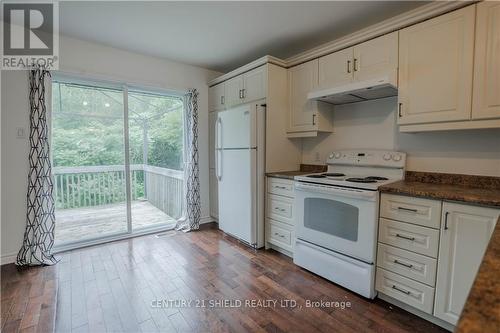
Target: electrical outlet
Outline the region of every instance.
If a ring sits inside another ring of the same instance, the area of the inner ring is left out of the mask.
[[[25,139],[26,137],[25,128],[23,127],[19,127],[16,129],[17,133],[17,138],[20,139]]]

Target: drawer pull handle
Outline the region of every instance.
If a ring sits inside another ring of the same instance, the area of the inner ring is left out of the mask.
[[[281,189],[286,190],[286,187],[284,186],[279,186],[275,185],[274,187],[278,189]]]
[[[410,237],[402,235],[397,233],[396,236],[396,237],[412,241],[416,240],[415,239],[415,237]]]
[[[414,266],[411,264],[406,264],[401,262],[396,259],[393,262],[396,264],[409,268],[411,268]]]
[[[278,211],[284,212],[287,210],[279,207],[274,207],[275,210],[280,210]]]
[[[282,235],[276,232],[273,234],[276,236],[282,237],[280,238],[285,238],[285,235]]]
[[[412,209],[403,207],[399,207],[396,209],[410,212],[416,213],[419,211],[416,209]]]
[[[392,289],[394,289],[407,295],[410,295],[411,293],[412,292],[396,287],[398,286],[394,285],[393,284]]]

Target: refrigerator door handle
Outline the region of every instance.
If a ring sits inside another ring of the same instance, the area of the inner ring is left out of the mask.
[[[222,120],[220,117],[217,119],[216,130],[217,146],[216,150],[217,154],[216,159],[216,175],[219,182],[222,178],[222,156],[223,152],[222,145]]]

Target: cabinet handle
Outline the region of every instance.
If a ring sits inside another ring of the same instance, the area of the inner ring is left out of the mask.
[[[225,96],[221,96],[221,105],[224,105],[225,103]]]
[[[448,218],[449,212],[446,212],[445,214],[444,229],[444,230],[448,230],[449,229],[448,226]]]
[[[402,103],[400,103],[402,102],[398,103],[398,116],[401,117],[402,117]]]
[[[414,266],[410,264],[406,264],[401,262],[396,259],[393,262],[396,264],[409,268],[411,268]]]
[[[351,69],[350,68],[351,61],[349,60],[347,60],[347,73],[351,73]]]
[[[354,58],[353,66],[353,70],[356,71],[358,71],[357,64],[357,60],[358,59]]]
[[[316,114],[313,114],[312,117],[312,124],[313,126],[316,125],[316,120],[315,122]]]
[[[416,240],[415,239],[414,237],[410,237],[402,235],[397,233],[396,236],[396,237],[412,241]]]
[[[286,189],[286,187],[285,186],[281,186],[275,185],[274,187],[278,189]]]
[[[245,97],[245,95],[246,89],[242,89],[241,92],[242,97],[240,98],[244,99]]]
[[[396,287],[398,286],[393,285],[392,288],[393,289],[394,289],[407,295],[410,295],[411,293],[412,292]]]
[[[417,209],[413,209],[402,207],[397,207],[398,210],[401,210],[411,212],[417,213],[418,211]]]
[[[240,88],[239,93],[239,97],[241,100],[242,96],[242,92]]]

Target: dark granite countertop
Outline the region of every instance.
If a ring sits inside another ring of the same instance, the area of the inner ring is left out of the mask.
[[[402,194],[419,197],[423,197],[435,199],[456,201],[491,206],[500,206],[500,189],[491,189],[475,188],[462,185],[436,184],[407,181],[400,181],[380,187],[381,192],[397,194]]]
[[[271,177],[293,180],[295,176],[303,175],[311,173],[321,172],[325,172],[327,169],[326,165],[301,164],[299,170],[288,171],[284,171],[272,172],[266,173],[266,176]]]
[[[270,177],[288,179],[293,180],[295,176],[303,175],[311,173],[310,171],[300,171],[296,170],[298,171],[286,171],[274,172],[266,173],[266,176]]]
[[[443,200],[448,200],[490,206],[495,206],[500,207],[500,178],[496,177],[471,176],[467,175],[440,174],[434,173],[407,172],[405,180],[393,183],[380,187],[380,191],[386,193],[399,194]]]
[[[499,218],[480,267],[466,302],[457,326],[455,332],[460,333],[500,332],[500,218]]]

